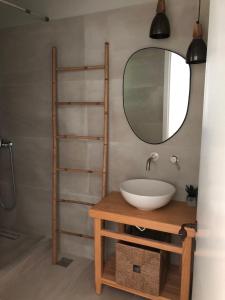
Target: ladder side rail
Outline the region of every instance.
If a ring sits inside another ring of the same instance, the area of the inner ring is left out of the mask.
[[[58,260],[58,254],[57,227],[57,175],[57,157],[58,153],[57,144],[57,110],[56,106],[57,100],[57,50],[54,46],[52,49],[52,264],[56,264]]]
[[[102,198],[106,196],[107,192],[108,184],[108,162],[109,132],[109,43],[105,43],[105,47],[104,64],[105,65],[104,72],[104,136],[103,157],[103,171],[102,190]]]

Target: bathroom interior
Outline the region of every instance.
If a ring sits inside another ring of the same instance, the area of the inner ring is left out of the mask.
[[[115,299],[190,300],[225,299],[224,279],[225,273],[224,219],[225,215],[223,177],[225,168],[223,135],[225,130],[223,117],[225,93],[223,81],[225,68],[221,62],[225,45],[223,12],[225,5],[218,0],[55,0],[0,0],[0,256],[0,300],[26,300]]]

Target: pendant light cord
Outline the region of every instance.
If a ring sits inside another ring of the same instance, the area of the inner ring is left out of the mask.
[[[200,23],[200,19],[201,9],[201,0],[199,0],[199,4],[198,13],[198,18],[197,23]]]

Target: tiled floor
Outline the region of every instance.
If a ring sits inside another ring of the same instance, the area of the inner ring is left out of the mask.
[[[15,265],[21,260],[26,257],[31,250],[36,246],[41,239],[41,237],[37,236],[32,236],[32,237],[22,234],[2,229],[1,228],[0,233],[0,274],[11,268]],[[8,236],[8,238],[5,237]]]
[[[29,255],[25,258],[10,271],[6,273],[4,277],[0,279],[0,300],[104,300],[137,300],[141,298],[106,287],[104,287],[103,292],[101,296],[95,295],[93,269],[93,262],[87,259],[75,257],[73,262],[67,269],[59,266],[53,266],[51,263],[51,254],[49,241],[43,240],[38,243],[38,246],[33,249]]]

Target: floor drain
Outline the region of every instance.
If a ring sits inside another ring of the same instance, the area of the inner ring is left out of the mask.
[[[65,268],[66,268],[74,261],[72,259],[68,259],[68,258],[63,257],[58,261],[57,265],[61,266]]]

